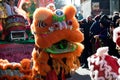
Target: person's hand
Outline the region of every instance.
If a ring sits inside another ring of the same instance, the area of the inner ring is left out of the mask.
[[[99,35],[95,35],[94,38],[97,39],[99,38]]]

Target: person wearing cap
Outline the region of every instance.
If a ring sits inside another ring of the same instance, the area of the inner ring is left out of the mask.
[[[112,20],[114,24],[114,28],[118,27],[119,25],[116,23],[117,19],[120,19],[119,12],[116,12],[116,10],[113,14]]]

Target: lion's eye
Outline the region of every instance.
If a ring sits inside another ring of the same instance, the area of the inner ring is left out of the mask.
[[[72,21],[70,20],[68,20],[67,23],[68,25],[72,25]]]
[[[55,11],[55,14],[60,17],[64,15],[63,11],[59,9]]]
[[[38,27],[43,28],[46,26],[47,26],[47,24],[41,21],[38,22]]]

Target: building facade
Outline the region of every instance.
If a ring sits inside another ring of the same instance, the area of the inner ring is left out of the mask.
[[[90,2],[91,8],[91,13],[90,11],[91,15],[93,15],[94,16],[101,13],[109,15],[112,15],[114,11],[116,11],[120,12],[120,0],[81,0],[81,4],[83,4],[90,1],[91,3]],[[88,6],[87,4],[86,6]]]

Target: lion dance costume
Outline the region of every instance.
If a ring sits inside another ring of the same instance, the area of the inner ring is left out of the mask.
[[[25,58],[18,63],[12,63],[7,60],[1,59],[0,60],[0,80],[65,80],[69,75],[70,77],[71,72],[76,70],[80,65],[79,58],[84,48],[84,47],[81,43],[84,39],[83,34],[79,29],[79,25],[77,19],[75,18],[76,10],[74,6],[73,5],[69,5],[64,7],[62,8],[64,9],[59,9],[54,12],[48,8],[42,7],[36,9],[33,15],[33,21],[31,25],[31,32],[33,33],[35,41],[35,47],[32,52],[32,57],[31,59],[27,59]]]
[[[32,55],[33,65],[32,70],[33,76],[32,74],[33,79],[48,80],[65,80],[65,78],[69,75],[72,70],[76,70],[80,65],[78,56],[79,57],[80,56],[84,47],[80,42],[82,42],[84,39],[83,34],[79,29],[79,22],[78,24],[76,17],[75,19],[76,10],[74,6],[70,5],[66,6],[61,9],[58,9],[55,11],[54,12],[49,9],[40,7],[41,8],[36,9],[33,15],[33,22],[31,26],[31,30],[34,35],[35,41],[35,47],[33,50]]]
[[[88,58],[89,70],[90,68],[91,74],[90,73],[92,80],[120,80],[120,59],[114,56],[110,56],[108,53],[109,47],[105,46],[107,47],[101,47],[97,49],[96,53]],[[117,47],[120,48],[120,27],[118,27],[114,29],[113,32],[113,40],[116,44]]]

